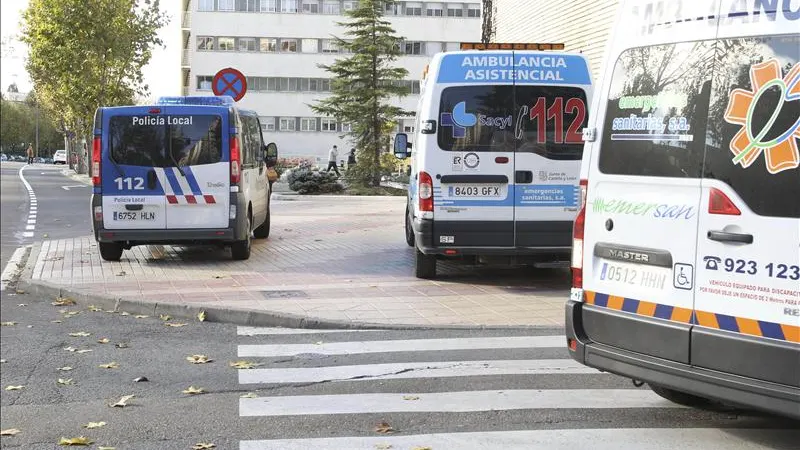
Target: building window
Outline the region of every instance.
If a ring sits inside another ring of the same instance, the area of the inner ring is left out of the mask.
[[[343,10],[346,11],[351,11],[357,8],[358,4],[358,0],[344,0],[343,5]]]
[[[422,3],[418,3],[406,2],[405,7],[405,16],[422,16],[423,12]]]
[[[269,77],[267,81],[268,81],[267,90],[270,91],[278,91],[278,87],[279,81],[278,83],[278,78],[274,77]]]
[[[214,50],[214,37],[206,36],[198,36],[197,41],[197,50]]]
[[[259,0],[237,0],[237,6],[236,10],[244,12],[257,12],[259,9]]]
[[[260,11],[263,12],[277,12],[277,0],[260,0]]]
[[[300,131],[307,131],[311,132],[316,131],[316,122],[317,122],[316,118],[301,118],[300,121]]]
[[[481,13],[481,8],[479,4],[469,4],[467,8],[467,17],[478,18],[480,17]]]
[[[411,125],[403,125],[403,132],[408,133],[413,133],[414,131],[414,127]]]
[[[329,39],[326,39],[322,41],[322,53],[339,53],[339,48],[337,42],[333,40]]]
[[[341,123],[340,127],[340,131],[346,133],[352,132],[352,124],[350,123]]]
[[[219,37],[217,41],[218,49],[222,51],[235,51],[235,38],[231,37]]]
[[[218,0],[218,10],[221,11],[234,11],[235,9],[235,1],[233,0]]]
[[[402,4],[398,2],[399,3],[390,3],[385,5],[385,9],[386,15],[400,15],[402,12]]]
[[[295,118],[281,117],[279,123],[279,131],[296,131],[296,123]]]
[[[329,79],[319,79],[318,84],[318,90],[321,92],[330,92],[331,90],[331,83]]]
[[[244,51],[249,52],[256,51],[256,38],[239,38],[239,42],[238,51]]]
[[[319,13],[319,2],[316,0],[303,0],[302,5],[302,9],[304,13],[308,13],[317,14]]]
[[[458,51],[460,48],[460,44],[457,42],[448,42],[446,43],[445,44],[445,51]]]
[[[260,117],[260,122],[262,131],[275,131],[275,117],[262,117],[264,116]]]
[[[214,0],[199,0],[198,3],[198,11],[214,11]]]
[[[337,15],[341,13],[339,0],[324,0],[323,7],[323,14]]]
[[[297,13],[298,11],[298,0],[282,0],[281,3],[281,12],[286,13]]]
[[[411,82],[411,94],[420,94],[420,82],[415,80]]]
[[[260,38],[260,52],[277,52],[277,39],[273,38]]]
[[[333,132],[337,131],[337,124],[336,119],[330,118],[322,118],[321,121],[321,131]]]
[[[200,90],[211,90],[212,86],[213,76],[197,76],[197,89]]]
[[[412,42],[404,42],[403,47],[403,53],[410,55],[419,55],[423,54],[422,49],[423,44],[420,42]]]
[[[302,39],[301,44],[301,53],[319,53],[318,43],[317,39]]]
[[[297,51],[297,40],[295,39],[281,39],[281,52],[285,52],[296,53]]]
[[[463,5],[459,4],[448,4],[447,7],[447,16],[450,17],[463,17]]]
[[[425,14],[429,17],[443,17],[443,8],[442,4],[428,3],[426,6],[427,9]]]

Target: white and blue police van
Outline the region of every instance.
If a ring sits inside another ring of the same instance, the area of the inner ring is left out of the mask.
[[[571,297],[566,306],[565,335],[572,357],[585,365],[647,383],[657,395],[678,403],[696,406],[718,401],[800,418],[800,2],[794,0],[756,1],[719,0],[621,1],[618,21],[607,49],[601,90],[592,104],[580,181],[586,201],[575,221]]]
[[[234,100],[228,96],[210,97],[188,97],[163,97],[153,106],[100,107],[95,113],[92,158],[93,191],[91,202],[94,234],[103,260],[119,261],[124,249],[143,244],[216,244],[230,246],[233,258],[241,260],[250,258],[251,237],[267,238],[270,230],[270,188],[266,170],[277,163],[277,146],[273,143],[264,145],[257,113],[234,107]]]
[[[394,153],[400,159],[411,157],[408,203],[405,218],[406,242],[416,248],[415,275],[421,278],[435,278],[437,258],[471,258],[481,262],[522,262],[543,265],[563,262],[567,267],[572,243],[572,224],[581,201],[578,180],[583,149],[582,131],[588,120],[587,103],[593,94],[589,65],[583,54],[563,52],[563,44],[465,44],[460,51],[440,53],[433,57],[424,75],[416,116],[413,144],[405,133],[396,134]]]

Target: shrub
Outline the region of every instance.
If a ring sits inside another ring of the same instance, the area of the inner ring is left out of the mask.
[[[295,191],[301,194],[316,194],[340,192],[344,189],[341,184],[337,181],[335,173],[331,173],[323,172],[315,168],[300,167],[290,171],[287,176],[287,181],[291,190]]]

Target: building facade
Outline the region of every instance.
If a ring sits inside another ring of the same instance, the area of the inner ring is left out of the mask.
[[[565,43],[565,50],[582,52],[589,59],[595,83],[599,75],[610,31],[617,14],[619,0],[586,0],[564,1],[542,0],[492,0],[494,9],[494,42],[552,42]]]
[[[277,143],[281,156],[315,157],[327,162],[327,153],[332,145],[338,145],[342,159],[351,145],[347,137],[341,137],[350,127],[330,117],[320,117],[312,111],[309,105],[330,94],[330,74],[320,67],[346,55],[335,44],[333,36],[344,37],[344,29],[336,24],[348,19],[342,13],[357,6],[359,0],[184,0],[182,15],[182,82],[184,95],[212,95],[211,82],[215,73],[226,67],[236,68],[247,77],[248,91],[239,104],[244,108],[258,111],[265,141]],[[422,2],[398,1],[387,7],[386,16],[402,40],[401,49],[404,54],[396,63],[409,71],[405,82],[413,94],[395,101],[396,105],[413,112],[416,108],[420,78],[431,56],[438,52],[458,49],[460,42],[480,40],[480,0],[470,2]],[[413,117],[399,120],[398,130],[412,131]]]

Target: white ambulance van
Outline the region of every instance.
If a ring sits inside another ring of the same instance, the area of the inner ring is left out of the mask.
[[[573,288],[566,309],[566,336],[573,358],[586,365],[648,383],[657,394],[678,403],[695,405],[714,400],[800,418],[800,69],[800,3],[796,1],[671,0],[667,1],[624,1],[606,58],[601,88],[592,105],[580,183],[586,200],[575,222],[573,248]]]
[[[417,110],[413,149],[406,133],[395,136],[395,155],[402,159],[412,156],[408,203],[405,219],[407,243],[416,247],[415,275],[421,278],[435,278],[437,259],[457,257],[491,258],[502,257],[508,260],[544,264],[561,261],[567,266],[570,254],[572,223],[578,210],[580,192],[578,182],[583,146],[582,132],[587,120],[587,103],[592,90],[589,66],[583,55],[561,51],[563,44],[463,44],[469,50],[441,53],[434,56],[427,69]]]

